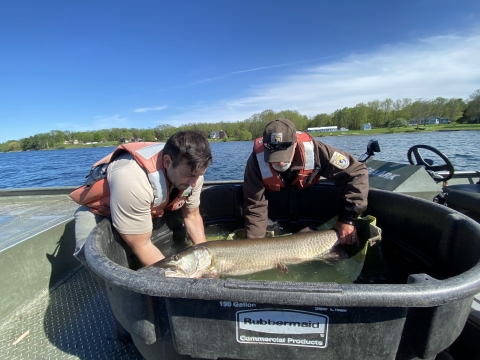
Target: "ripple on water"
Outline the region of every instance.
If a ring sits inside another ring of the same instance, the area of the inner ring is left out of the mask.
[[[85,178],[93,163],[113,151],[115,147],[100,147],[98,148],[57,150],[53,151],[35,151],[8,153],[0,153],[0,165],[1,175],[0,188],[14,188],[60,186],[78,186],[84,183]],[[417,144],[429,145],[437,148],[449,157],[457,170],[480,170],[480,158],[478,148],[479,131],[454,131],[446,132],[389,134],[366,136],[333,136],[316,138],[320,141],[351,153],[354,157],[358,157],[365,152],[367,144],[370,139],[378,139],[382,151],[374,158],[381,160],[403,163],[408,163],[406,154],[410,147]],[[207,181],[222,180],[243,180],[244,167],[253,149],[253,141],[240,141],[238,142],[219,142],[211,143],[213,158],[213,164],[204,176]]]

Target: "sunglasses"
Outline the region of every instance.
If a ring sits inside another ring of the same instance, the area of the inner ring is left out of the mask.
[[[289,148],[289,147],[293,145],[293,141],[286,141],[288,142],[270,143],[264,143],[264,147],[271,151],[276,151],[285,150]]]

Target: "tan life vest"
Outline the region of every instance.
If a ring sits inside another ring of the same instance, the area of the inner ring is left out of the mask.
[[[320,175],[316,173],[314,174],[315,163],[313,138],[306,133],[297,131],[296,135],[297,143],[297,148],[295,151],[300,153],[302,164],[302,168],[298,173],[292,184],[297,186],[297,188],[305,188],[311,186],[319,181]],[[283,180],[275,169],[269,163],[264,160],[264,154],[263,137],[256,139],[254,143],[254,151],[256,155],[265,189],[269,191],[278,191],[285,186]]]
[[[181,193],[170,202],[169,201],[170,184],[165,174],[165,170],[163,166],[163,151],[164,143],[144,142],[119,145],[113,152],[94,164],[85,184],[72,192],[70,196],[77,204],[88,206],[93,213],[105,216],[110,215],[110,191],[107,179],[107,167],[122,151],[126,151],[130,153],[141,167],[146,170],[148,178],[153,190],[154,199],[151,205],[151,211],[152,217],[161,217],[165,210],[177,210],[183,206],[191,192],[191,187]]]

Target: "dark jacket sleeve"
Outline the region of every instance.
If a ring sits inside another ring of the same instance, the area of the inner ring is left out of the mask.
[[[268,222],[268,201],[265,196],[265,191],[257,159],[255,153],[252,152],[247,162],[244,174],[243,195],[243,202],[245,223],[247,238],[264,238]]]
[[[320,173],[322,177],[332,180],[337,185],[343,187],[344,199],[344,207],[338,219],[341,222],[352,224],[357,216],[366,210],[367,206],[367,200],[369,187],[368,178],[368,172],[365,165],[357,160],[350,154],[346,152],[325,144],[319,141],[315,140],[315,160],[316,166],[320,168]],[[335,152],[344,156],[348,161],[348,165],[343,169],[334,165],[332,159],[334,156]]]

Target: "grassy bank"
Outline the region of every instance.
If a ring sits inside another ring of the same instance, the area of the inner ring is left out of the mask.
[[[112,141],[108,142],[104,142],[93,144],[64,144],[60,145],[55,149],[66,149],[85,148],[105,147],[117,146],[119,145],[119,141]]]
[[[447,124],[443,125],[429,125],[417,127],[384,128],[380,128],[369,130],[358,130],[340,131],[324,133],[325,132],[308,133],[314,137],[335,136],[349,136],[362,135],[383,134],[406,133],[415,133],[445,131],[460,131],[475,130],[480,131],[480,124]],[[238,138],[231,137],[227,139],[209,139],[210,142],[221,142],[238,141]]]
[[[343,132],[337,131],[338,132],[322,133],[311,133],[309,134],[315,137],[332,136],[343,136],[362,135],[383,134],[406,133],[415,133],[445,131],[453,131],[480,130],[480,124],[446,124],[444,125],[428,125],[416,127],[385,128],[380,128],[369,130],[352,130]]]

